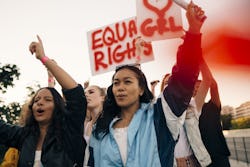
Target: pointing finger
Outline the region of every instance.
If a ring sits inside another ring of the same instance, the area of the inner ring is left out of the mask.
[[[39,36],[38,34],[37,37],[37,38],[40,44],[42,44],[42,41],[40,37]]]

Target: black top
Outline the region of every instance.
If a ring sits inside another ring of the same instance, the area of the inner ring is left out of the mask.
[[[222,131],[221,120],[220,121],[221,107],[216,106],[211,100],[209,102],[204,104],[202,108],[202,112],[200,117],[199,120],[199,126],[202,139],[205,146],[211,157],[226,156],[230,156],[230,152],[227,145],[225,138]]]
[[[67,90],[62,90],[66,100],[67,108],[66,114],[64,120],[62,135],[61,139],[56,138],[55,135],[48,130],[43,144],[42,149],[41,161],[44,167],[61,167],[82,166],[86,144],[85,140],[83,140],[83,124],[85,117],[87,104],[83,89],[81,85],[79,85],[73,89]],[[4,122],[5,121],[0,120],[0,143],[10,147],[15,147],[20,151],[19,158],[18,167],[33,167],[34,163],[35,154],[38,137],[31,133],[26,134],[25,127],[20,127],[15,125],[11,125]]]

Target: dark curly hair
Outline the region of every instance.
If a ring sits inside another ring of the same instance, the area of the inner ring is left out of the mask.
[[[62,143],[60,143],[62,137],[65,117],[66,111],[65,103],[63,98],[62,97],[55,88],[47,87],[45,87],[38,90],[31,99],[28,107],[30,112],[29,116],[26,120],[25,124],[25,128],[27,132],[28,133],[32,133],[38,137],[40,133],[40,129],[39,128],[38,123],[35,119],[33,114],[32,107],[34,103],[35,98],[40,90],[44,89],[48,89],[51,93],[53,97],[54,103],[54,110],[52,115],[52,119],[47,132],[49,136],[50,135],[55,135],[61,146]]]
[[[101,116],[98,119],[96,123],[96,125],[93,131],[93,135],[97,138],[99,139],[109,133],[109,126],[112,120],[116,117],[120,117],[121,113],[121,107],[118,106],[115,100],[114,95],[112,91],[113,84],[112,84],[108,87],[107,92],[107,96],[105,102],[104,100],[103,112]],[[146,78],[143,72],[137,67],[129,65],[123,65],[116,69],[115,73],[112,78],[112,82],[114,78],[114,77],[118,71],[120,71],[122,69],[128,69],[135,73],[138,80],[139,85],[144,91],[143,95],[141,95],[139,100],[141,104],[142,102],[147,103],[149,102],[153,99],[153,95],[149,89],[148,86]]]

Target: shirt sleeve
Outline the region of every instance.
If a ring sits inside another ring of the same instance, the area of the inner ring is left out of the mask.
[[[79,133],[80,131],[83,132],[84,120],[85,120],[87,103],[83,89],[81,85],[78,85],[78,86],[72,89],[68,90],[62,89],[65,98],[67,111],[66,112],[66,117],[67,125],[70,129],[71,132],[74,132]]]
[[[181,116],[188,106],[193,93],[194,86],[199,74],[199,62],[200,64],[202,54],[201,49],[201,34],[191,34],[187,32],[186,31],[186,36],[185,36],[183,44],[178,49],[176,65],[172,68],[172,73],[170,78],[169,79],[168,86],[164,89],[163,94],[169,106],[173,113],[177,116]]]
[[[181,125],[182,126],[183,126],[185,119],[186,115],[186,111],[184,112],[183,113],[180,117],[178,117],[173,113],[168,105],[168,104],[163,95],[164,94],[160,94],[159,98],[160,97],[161,98],[162,106],[166,121],[168,127],[175,141],[176,140],[177,140],[179,133]]]

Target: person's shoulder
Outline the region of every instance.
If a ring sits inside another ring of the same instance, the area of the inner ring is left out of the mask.
[[[203,104],[202,109],[202,113],[205,113],[213,111],[213,113],[214,113],[218,112],[220,115],[220,109],[221,111],[220,107],[219,107],[214,103],[210,100],[210,101]]]

